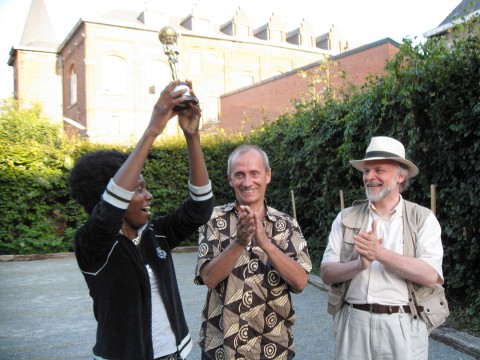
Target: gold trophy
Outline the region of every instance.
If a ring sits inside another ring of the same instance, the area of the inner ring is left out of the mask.
[[[174,28],[166,26],[159,30],[158,36],[161,43],[163,44],[164,52],[168,57],[168,60],[172,75],[173,80],[181,79],[178,56],[179,52],[177,45],[177,41],[178,35]],[[188,108],[187,102],[191,102],[198,105],[198,99],[190,94],[188,91],[189,90],[188,86],[185,82],[181,81],[177,87],[173,90],[174,92],[183,89],[187,89],[187,92],[183,95],[187,98],[184,102],[177,105],[173,108],[174,111],[178,111]]]

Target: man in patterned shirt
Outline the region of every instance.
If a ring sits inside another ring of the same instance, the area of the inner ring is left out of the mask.
[[[248,359],[252,360],[271,359],[291,359],[295,356],[292,329],[295,319],[290,292],[299,293],[306,287],[311,265],[306,242],[296,221],[288,215],[267,206],[265,199],[266,188],[272,178],[267,154],[255,145],[244,145],[233,151],[228,160],[227,176],[236,196],[236,202],[216,207],[209,222],[200,229],[199,251],[195,283],[205,285],[209,288],[203,312],[199,343],[202,350],[202,359]]]

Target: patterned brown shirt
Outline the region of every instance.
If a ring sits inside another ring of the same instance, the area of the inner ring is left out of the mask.
[[[291,359],[294,354],[294,343],[291,329],[295,321],[295,313],[292,304],[290,291],[293,291],[278,274],[270,260],[261,248],[254,245],[247,247],[237,261],[231,274],[214,289],[208,291],[205,305],[203,310],[199,342],[203,352],[211,359],[219,360],[242,359]],[[233,203],[216,207],[209,222],[200,230],[199,249],[195,283],[203,284],[199,271],[204,263],[219,255],[236,237],[236,226],[238,214]],[[267,214],[264,220],[264,226],[269,239],[288,256],[295,260],[309,273],[312,267],[306,243],[298,224],[293,218],[267,206]]]

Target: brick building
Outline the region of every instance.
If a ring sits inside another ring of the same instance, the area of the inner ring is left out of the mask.
[[[265,80],[340,53],[347,47],[338,32],[328,32],[320,36],[314,35],[308,23],[302,22],[298,28],[288,31],[280,18],[273,14],[262,27],[254,28],[247,14],[240,8],[222,25],[212,24],[200,1],[187,17],[179,19],[154,9],[150,1],[144,9],[132,10],[112,9],[99,15],[80,18],[65,37],[56,40],[53,33],[55,21],[44,0],[32,0],[21,44],[11,49],[9,63],[14,69],[14,93],[21,107],[28,107],[34,102],[40,102],[51,120],[63,122],[67,132],[89,137],[92,141],[105,143],[134,142],[146,126],[154,103],[171,76],[167,58],[158,39],[158,30],[165,25],[173,26],[179,34],[179,62],[184,76],[192,80],[203,111],[203,128],[215,127],[219,123],[221,95]],[[176,134],[179,126],[171,121],[167,133]]]
[[[241,7],[222,25],[213,24],[200,0],[190,14],[183,18],[174,18],[153,7],[156,1],[144,0],[144,8],[136,10],[109,9],[96,16],[81,16],[65,37],[55,37],[54,25],[60,18],[53,18],[45,0],[33,0],[20,45],[11,49],[8,63],[14,70],[14,94],[21,108],[27,108],[38,102],[43,106],[45,114],[54,121],[63,122],[67,132],[89,137],[92,141],[113,143],[132,142],[139,136],[149,118],[152,106],[161,90],[171,77],[167,59],[157,38],[157,31],[164,25],[173,26],[179,33],[180,62],[183,74],[192,80],[203,111],[203,130],[222,128],[228,131],[247,131],[265,121],[274,121],[281,113],[293,109],[292,101],[308,94],[311,79],[299,76],[299,72],[314,71],[324,65],[326,60],[332,61],[346,72],[346,80],[358,84],[364,82],[369,74],[381,74],[386,61],[398,51],[398,44],[388,38],[350,51],[339,31],[333,26],[324,34],[316,36],[309,24],[304,21],[295,29],[287,31],[282,20],[274,14],[260,27],[254,28],[246,12]],[[437,28],[425,33],[425,37],[444,36],[452,26],[478,14],[480,10],[480,0],[463,0]],[[174,135],[179,131],[177,123],[170,122],[167,132]],[[70,13],[78,16],[74,9],[61,12],[61,18]],[[334,84],[341,80],[333,74],[327,77]]]
[[[320,68],[325,61],[316,62],[241,89],[225,94],[221,96],[221,111],[219,127],[228,132],[250,131],[264,122],[273,121],[282,113],[293,110],[295,98],[309,97],[308,91],[312,81],[310,78],[299,76],[301,72],[315,72],[315,69]],[[358,85],[363,84],[369,75],[381,75],[385,68],[385,63],[399,51],[399,43],[387,38],[328,58],[332,65],[328,81],[334,85],[340,85],[344,83],[350,83]],[[320,92],[325,85],[320,84],[316,90]],[[343,70],[345,74],[345,79],[338,76]]]

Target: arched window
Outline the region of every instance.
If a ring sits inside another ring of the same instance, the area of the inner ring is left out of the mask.
[[[171,72],[169,66],[166,61],[158,59],[151,59],[147,64],[144,71],[142,71],[142,75],[144,76],[145,82],[148,88],[148,93],[157,98],[166,85],[172,80]]]
[[[102,62],[102,89],[104,93],[114,95],[125,95],[127,92],[127,81],[128,77],[127,64],[126,60],[118,56],[109,55],[103,57]]]
[[[217,124],[218,122],[218,99],[215,97],[208,97],[206,103],[206,109],[204,116],[202,116],[202,121],[207,124]]]
[[[70,71],[69,77],[70,87],[69,91],[70,93],[70,105],[75,105],[77,102],[77,77],[76,72],[74,67],[72,67]]]
[[[201,74],[203,73],[202,68],[202,54],[197,52],[191,52],[189,55],[189,61],[190,65],[188,73],[191,74]]]

